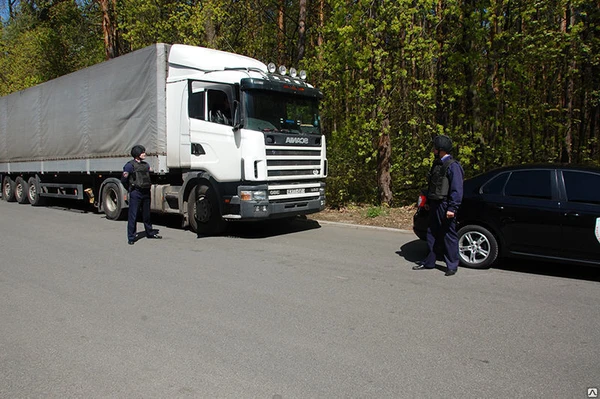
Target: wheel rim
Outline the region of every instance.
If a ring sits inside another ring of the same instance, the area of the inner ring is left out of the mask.
[[[111,213],[115,212],[117,208],[117,201],[118,201],[116,192],[114,190],[110,189],[107,192],[105,204],[105,209],[109,211]]]
[[[210,220],[211,216],[211,206],[210,202],[206,196],[201,196],[196,203],[195,209],[194,216],[198,222],[202,223],[206,223]]]
[[[23,188],[22,184],[17,184],[15,188],[15,197],[18,198],[22,198],[23,196]]]
[[[7,181],[6,181],[3,186],[3,195],[6,199],[9,195],[10,191],[10,183]]]
[[[29,198],[30,200],[34,200],[35,199],[37,195],[37,191],[35,185],[33,184],[32,183],[29,187]]]
[[[486,236],[479,232],[473,231],[465,233],[460,239],[459,244],[459,253],[462,260],[469,264],[480,264],[487,260],[490,254],[491,243]]]

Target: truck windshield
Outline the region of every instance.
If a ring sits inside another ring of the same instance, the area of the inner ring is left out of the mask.
[[[264,131],[290,132],[314,134],[320,134],[320,118],[318,112],[318,100],[315,98],[292,95],[273,91],[261,90],[249,90],[245,92],[246,126],[249,129]]]

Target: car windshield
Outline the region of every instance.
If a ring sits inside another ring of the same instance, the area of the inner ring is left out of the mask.
[[[316,134],[320,134],[320,119],[318,111],[318,101],[316,98],[280,93],[275,91],[259,90],[247,90],[245,94],[246,126],[249,129],[264,131],[286,132]]]

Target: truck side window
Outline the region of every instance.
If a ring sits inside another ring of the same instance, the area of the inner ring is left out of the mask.
[[[208,90],[208,99],[209,121],[221,124],[232,125],[232,121],[231,110],[229,101],[228,97],[226,93],[220,90]]]
[[[205,119],[205,104],[204,98],[205,96],[203,91],[201,91],[196,93],[192,93],[189,98],[188,107],[188,111],[190,119],[191,118],[203,120]]]

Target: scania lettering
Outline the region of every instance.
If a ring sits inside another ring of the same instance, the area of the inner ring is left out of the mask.
[[[0,98],[0,174],[3,200],[40,205],[47,197],[66,198],[89,201],[110,219],[120,219],[128,205],[128,196],[119,179],[131,147],[139,143],[147,148],[147,161],[152,169],[152,208],[154,212],[180,214],[184,225],[205,235],[219,234],[228,222],[290,217],[318,212],[325,207],[325,179],[327,172],[326,143],[321,130],[318,107],[323,94],[304,80],[305,74],[283,68],[276,72],[276,67],[245,56],[205,48],[182,45],[155,44],[151,46],[10,95]]]

